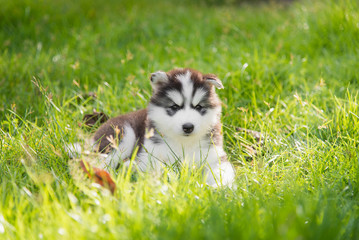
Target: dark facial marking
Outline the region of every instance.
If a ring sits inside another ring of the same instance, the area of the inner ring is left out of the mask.
[[[169,116],[172,116],[184,107],[182,106],[180,106],[176,104],[171,101],[174,104],[166,108],[166,111]]]
[[[213,90],[202,78],[202,77],[197,75],[193,75],[193,85],[192,100],[195,95],[197,90],[200,89],[205,92],[205,95],[203,96],[201,101],[195,106],[191,105],[192,108],[199,112],[202,116],[206,114],[208,109],[216,108],[216,104],[212,104],[211,97],[211,96],[215,96]]]
[[[199,112],[202,116],[206,114],[207,110],[208,109],[213,108],[215,107],[211,105],[209,101],[209,89],[203,88],[205,87],[199,87],[203,90],[205,90],[205,94],[202,98],[200,102],[195,106],[192,104],[191,103],[191,108],[195,109],[198,113]],[[192,94],[192,99],[195,96],[196,90],[195,88]]]
[[[196,111],[200,113],[201,116],[202,114],[202,116],[206,114],[207,110],[207,108],[201,105],[203,104],[200,103],[195,106],[193,106],[191,105],[192,108],[196,110]]]
[[[170,78],[169,82],[165,85],[162,86],[155,95],[151,98],[151,102],[156,105],[162,107],[166,109],[166,113],[170,116],[172,116],[181,109],[183,108],[183,104],[182,106],[177,105],[176,103],[172,101],[172,99],[167,96],[167,93],[171,91],[176,91],[181,94],[182,94],[182,84],[174,77],[170,77]]]
[[[161,107],[168,107],[172,105],[173,105],[173,101],[167,96],[167,93],[171,91],[178,91],[180,94],[182,91],[182,86],[180,82],[172,79],[171,78],[170,82],[165,85],[164,85],[161,87],[160,88],[155,95],[153,95],[151,99],[151,103]]]

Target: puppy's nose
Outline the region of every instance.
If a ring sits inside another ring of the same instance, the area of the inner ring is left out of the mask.
[[[185,123],[182,127],[184,132],[187,133],[191,133],[194,129],[194,125],[191,123]]]

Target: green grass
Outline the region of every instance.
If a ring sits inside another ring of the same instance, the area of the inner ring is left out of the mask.
[[[217,1],[202,1],[200,5],[187,1],[176,3],[172,1],[120,1],[0,0],[0,239],[289,239],[359,239],[359,109],[358,104],[359,70],[359,6],[357,1],[298,1],[291,4],[272,3],[212,4]],[[222,79],[225,89],[218,92],[223,102],[223,118],[226,150],[237,171],[237,189],[212,189],[204,186],[199,173],[185,168],[176,177],[141,175],[132,176],[123,169],[112,173],[119,187],[114,196],[77,175],[76,167],[67,157],[63,148],[65,143],[79,141],[78,131],[83,131],[88,136],[91,131],[81,129],[78,125],[84,115],[95,109],[113,116],[145,107],[151,93],[148,77],[150,73],[159,70],[169,70],[175,67],[191,67],[201,71],[215,73]],[[237,127],[261,131],[265,137],[263,145],[257,147],[252,136],[235,131]],[[258,153],[252,157],[246,146],[252,146]],[[90,92],[96,92],[96,100],[85,96]]]

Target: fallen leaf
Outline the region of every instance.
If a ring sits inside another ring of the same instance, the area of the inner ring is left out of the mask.
[[[106,171],[105,170],[94,167],[93,167],[87,162],[83,160],[81,160],[80,163],[80,165],[82,169],[87,175],[89,178],[98,184],[110,190],[113,195],[116,188],[116,185],[114,181],[112,179],[109,173]]]

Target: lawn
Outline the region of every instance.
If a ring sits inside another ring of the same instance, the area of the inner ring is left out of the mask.
[[[357,1],[341,0],[305,1],[230,1],[202,0],[197,3],[187,0],[180,1],[80,0],[0,0],[0,239],[359,239],[359,108],[358,104],[359,70],[359,5]],[[90,182],[78,169],[78,164],[66,156],[64,144],[81,141],[95,130],[81,127],[82,117],[94,110],[113,116],[146,107],[151,94],[149,73],[159,70],[169,70],[176,67],[190,67],[206,73],[216,73],[226,88],[218,91],[223,103],[222,115],[225,149],[236,170],[236,188],[213,189],[205,185],[198,172],[184,167],[180,173],[157,176],[141,173],[133,174],[124,168],[110,172],[118,187],[114,195]],[[250,134],[237,128],[253,130],[263,133],[260,143]]]

